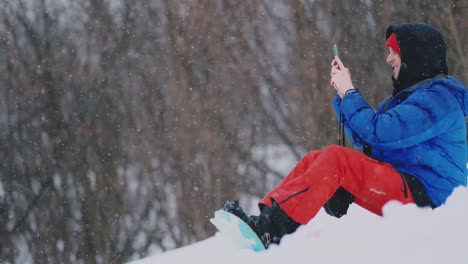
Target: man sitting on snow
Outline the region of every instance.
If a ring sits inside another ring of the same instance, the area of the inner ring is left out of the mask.
[[[383,206],[392,199],[404,204],[414,203],[421,207],[437,207],[443,204],[456,186],[467,185],[467,154],[465,118],[468,114],[468,94],[463,85],[452,77],[448,77],[448,68],[446,62],[447,46],[440,32],[425,23],[390,25],[386,32],[386,41],[389,51],[386,61],[393,67],[393,92],[391,97],[383,101],[375,112],[352,83],[350,73],[337,55],[331,63],[331,85],[337,92],[334,101],[335,110],[354,146],[362,148],[365,155],[350,148],[332,145],[320,151],[311,151],[301,160],[283,181],[259,202],[260,215],[256,216],[247,216],[237,202],[227,201],[222,209],[238,216],[250,225],[260,238],[266,249],[272,243],[278,244],[284,235],[294,232],[298,226],[308,223],[323,206],[328,214],[338,217],[344,215],[352,202],[376,214],[381,215]]]

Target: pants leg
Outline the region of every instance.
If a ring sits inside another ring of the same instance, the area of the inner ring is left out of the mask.
[[[410,192],[401,176],[390,164],[376,161],[353,149],[332,145],[321,151],[313,151],[306,155],[280,184],[263,198],[260,203],[271,207],[271,198],[277,201],[282,209],[294,220],[299,223],[305,224],[311,220],[325,203],[331,198],[337,189],[341,186],[356,197],[355,203],[376,214],[381,215],[383,205],[392,200],[397,200],[404,204],[414,202]]]

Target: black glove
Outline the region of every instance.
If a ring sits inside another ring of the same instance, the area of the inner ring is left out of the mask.
[[[341,186],[323,207],[325,209],[326,213],[332,216],[339,218],[346,214],[349,207],[352,202],[353,204],[355,197],[343,188]]]

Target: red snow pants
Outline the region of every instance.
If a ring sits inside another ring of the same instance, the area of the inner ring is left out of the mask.
[[[350,148],[333,145],[319,151],[311,151],[299,162],[282,182],[262,199],[260,203],[272,207],[272,197],[292,219],[301,224],[306,224],[314,217],[325,203],[332,197],[340,186],[355,196],[354,202],[360,206],[376,214],[381,215],[383,206],[391,200],[396,200],[404,204],[415,202],[404,179],[390,164],[377,161],[361,153]]]

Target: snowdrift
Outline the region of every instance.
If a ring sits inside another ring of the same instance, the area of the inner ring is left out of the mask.
[[[330,217],[322,211],[307,225],[300,228],[297,232],[284,238],[281,245],[273,247],[265,252],[259,253],[236,249],[226,240],[218,234],[213,237],[186,247],[132,262],[132,264],[181,264],[192,263],[215,264],[223,263],[252,264],[264,263],[273,264],[314,263],[346,263],[350,264],[381,263],[395,264],[412,263],[453,263],[468,264],[468,188],[457,188],[444,206],[434,210],[418,208],[414,205],[402,205],[395,202],[385,205],[383,218],[371,214],[356,206],[351,206],[347,216],[338,219]]]

